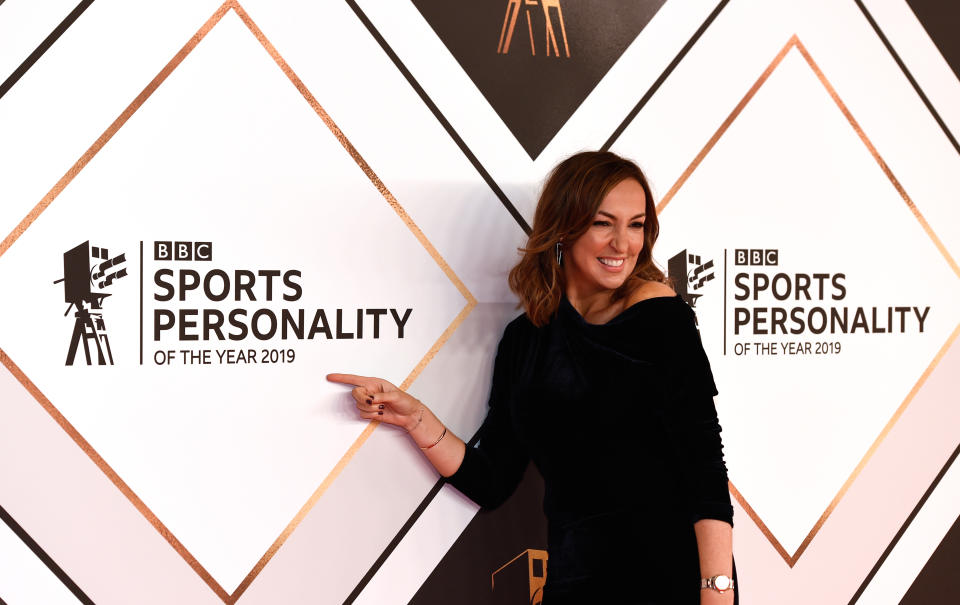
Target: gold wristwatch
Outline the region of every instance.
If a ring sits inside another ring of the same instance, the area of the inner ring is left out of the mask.
[[[729,577],[725,575],[716,575],[709,578],[701,579],[701,589],[713,589],[720,593],[724,593],[726,591],[734,588],[734,581]]]

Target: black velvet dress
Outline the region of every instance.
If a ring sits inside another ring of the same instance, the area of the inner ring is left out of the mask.
[[[544,511],[548,521],[548,563],[543,605],[570,603],[614,603],[699,604],[701,575],[693,523],[706,517],[732,523],[732,511],[718,423],[713,397],[717,392],[691,309],[680,296],[645,299],[633,305],[605,324],[588,324],[564,297],[552,322],[538,329],[523,314],[507,325],[496,356],[489,408],[476,448],[468,448],[462,465],[447,481],[484,508],[495,508],[513,492],[531,459],[545,481]]]

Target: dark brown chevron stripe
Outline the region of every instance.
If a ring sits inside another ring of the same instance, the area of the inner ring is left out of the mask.
[[[416,80],[360,7],[355,0],[346,0],[347,4],[394,64],[414,90],[444,128],[501,202],[504,207],[528,236],[531,230],[529,225],[479,160],[462,139],[423,88]]]
[[[4,96],[58,39],[79,17],[95,0],[82,0],[67,16],[41,43],[6,80],[0,83],[0,99]]]
[[[866,589],[913,521],[938,485],[948,470],[960,454],[960,445],[958,445],[920,499],[880,557],[850,600],[848,605],[854,605]]]
[[[446,0],[414,0],[414,4],[531,158],[536,158],[662,6],[666,0],[610,0],[600,3],[565,0],[509,0],[505,2],[450,2]]]
[[[0,518],[37,557],[76,597],[82,603],[86,605],[94,605],[94,603],[66,573],[14,519],[4,508],[0,505]]]
[[[695,44],[729,2],[729,0],[722,0],[708,16],[693,35],[656,80],[603,145],[601,149],[605,151],[609,149],[658,90]]]
[[[903,61],[864,4],[861,0],[854,0],[867,20],[890,54],[921,99],[956,151],[960,154],[960,144],[944,122]],[[943,3],[949,5],[951,13],[956,14],[956,10],[952,3]],[[954,15],[953,22],[959,20]]]

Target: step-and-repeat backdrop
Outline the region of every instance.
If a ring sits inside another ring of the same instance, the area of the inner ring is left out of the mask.
[[[537,603],[548,568],[540,476],[531,468],[515,496],[497,511],[482,511],[441,480],[400,430],[357,419],[347,389],[323,380],[332,371],[383,376],[424,400],[458,435],[470,440],[485,414],[494,350],[504,325],[520,312],[504,280],[529,229],[539,185],[551,166],[579,149],[609,149],[635,159],[650,175],[662,224],[656,257],[696,313],[715,376],[735,517],[734,547],[743,604],[948,602],[960,539],[960,399],[960,199],[960,49],[954,40],[960,9],[933,0],[497,0],[462,2],[435,0],[184,0],[169,2],[0,0],[0,380],[0,601],[10,604]],[[623,489],[644,490],[642,460]],[[639,571],[623,583],[656,582]]]

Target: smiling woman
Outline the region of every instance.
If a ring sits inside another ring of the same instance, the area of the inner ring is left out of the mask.
[[[496,355],[489,407],[477,446],[469,449],[421,402],[382,379],[333,373],[327,379],[352,385],[360,416],[404,427],[439,473],[458,489],[485,508],[500,506],[516,488],[531,460],[544,478],[549,560],[542,604],[617,603],[704,605],[736,603],[732,548],[732,511],[714,398],[717,392],[691,309],[673,290],[651,256],[659,227],[649,185],[637,165],[610,152],[583,152],[566,159],[549,175],[537,206],[531,236],[508,280],[525,311],[506,327]]]
[[[549,176],[540,197],[534,219],[534,226],[522,259],[509,275],[510,287],[525,301],[529,318],[537,326],[543,325],[555,314],[563,294],[588,301],[600,302],[609,316],[614,316],[642,285],[666,283],[664,273],[653,263],[652,249],[660,231],[651,191],[644,175],[637,165],[608,152],[587,152],[575,155],[558,165]],[[604,317],[592,310],[589,319],[602,321]]]

